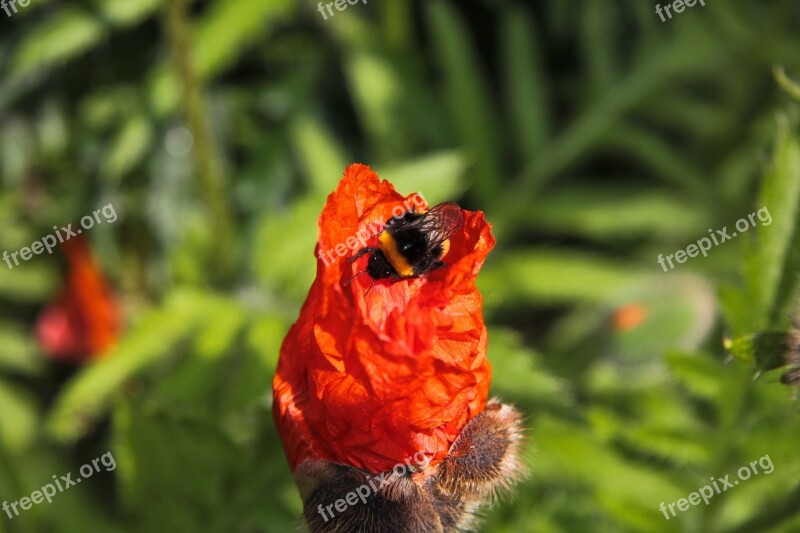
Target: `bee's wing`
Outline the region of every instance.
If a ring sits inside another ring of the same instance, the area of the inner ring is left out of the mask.
[[[436,205],[417,219],[409,223],[407,228],[419,230],[427,236],[428,242],[428,249],[433,248],[448,239],[460,228],[464,221],[463,214],[459,205],[454,202],[447,202]]]

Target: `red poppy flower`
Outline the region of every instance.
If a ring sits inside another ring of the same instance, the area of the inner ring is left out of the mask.
[[[115,343],[118,337],[121,323],[119,309],[110,289],[99,267],[93,258],[89,244],[82,235],[66,240],[60,248],[64,253],[69,264],[65,284],[59,295],[42,311],[37,320],[37,335],[46,353],[52,358],[79,362],[94,356],[100,356]]]
[[[362,247],[362,242],[375,247],[382,224],[411,205],[421,205],[420,196],[403,197],[365,165],[355,164],[347,168],[337,189],[330,195],[319,220],[319,236],[316,249],[317,275],[298,319],[284,341],[274,382],[274,415],[292,471],[306,460],[320,459],[380,473],[423,451],[433,466],[442,460],[465,425],[485,408],[492,369],[486,357],[487,334],[482,315],[482,299],[474,282],[483,262],[495,242],[482,212],[462,211],[465,221],[452,237],[444,261],[447,266],[420,277],[397,281],[379,280],[367,294],[372,278],[364,273],[345,285],[367,262],[366,256],[353,263],[345,261]],[[357,236],[371,235],[367,241],[358,242]]]

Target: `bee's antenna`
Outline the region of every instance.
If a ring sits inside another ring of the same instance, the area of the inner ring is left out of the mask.
[[[363,270],[358,272],[346,282],[342,285],[345,286],[347,286],[356,278],[360,275],[366,273],[367,271],[368,270]],[[373,283],[374,285],[374,280]]]
[[[369,247],[364,247],[366,248],[362,248],[359,252],[347,259],[347,263],[352,263],[364,255],[375,251],[377,249]]]
[[[375,279],[374,278],[371,284],[367,290],[364,294],[364,297],[366,297],[366,296],[370,291],[375,284],[377,280]]]
[[[351,278],[346,282],[342,286],[347,286],[358,276],[367,272],[368,271],[364,270],[358,272]],[[365,290],[364,296],[366,296],[370,291],[377,281],[376,279],[373,279],[372,282],[366,291]]]

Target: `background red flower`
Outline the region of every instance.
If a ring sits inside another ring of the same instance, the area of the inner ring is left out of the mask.
[[[91,357],[103,355],[117,340],[121,330],[121,317],[117,302],[100,268],[93,257],[90,245],[83,236],[79,235],[64,242],[60,247],[67,259],[68,264],[65,282],[58,296],[42,310],[37,320],[36,328],[39,341],[48,356],[54,359],[70,360],[79,362]]]

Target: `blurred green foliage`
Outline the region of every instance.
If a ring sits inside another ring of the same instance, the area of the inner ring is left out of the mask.
[[[102,361],[74,369],[45,360],[32,332],[36,313],[56,293],[63,271],[57,255],[37,257],[12,270],[0,266],[0,500],[15,501],[110,449],[119,467],[12,520],[0,515],[0,531],[290,531],[299,524],[301,505],[271,420],[271,381],[282,337],[295,318],[314,274],[315,219],[348,162],[366,161],[405,194],[420,190],[430,203],[451,199],[487,212],[499,242],[481,274],[494,370],[493,393],[518,405],[528,415],[530,476],[514,502],[502,502],[488,514],[486,532],[615,531],[797,531],[800,527],[800,462],[797,458],[798,412],[773,371],[755,375],[750,364],[731,360],[721,344],[727,335],[744,361],[759,360],[754,336],[788,331],[800,288],[800,145],[794,76],[800,76],[800,10],[794,0],[713,2],[662,24],[649,3],[551,0],[529,5],[507,1],[386,0],[355,5],[325,22],[312,2],[241,0],[189,1],[185,11],[177,0],[97,0],[69,3],[36,0],[9,18],[0,13],[0,250],[17,250],[60,226],[112,201],[121,220],[92,229],[92,244],[125,305],[128,328],[119,346]],[[774,220],[665,274],[655,259],[674,251],[766,205]],[[776,468],[667,521],[658,509],[768,453]],[[614,317],[634,305],[644,322],[624,327]]]

